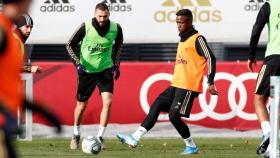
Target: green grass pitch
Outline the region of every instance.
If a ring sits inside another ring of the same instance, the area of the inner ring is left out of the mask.
[[[198,146],[200,150],[199,154],[194,155],[190,156],[184,156],[180,155],[184,147],[184,143],[181,139],[177,138],[164,139],[146,138],[141,141],[141,145],[134,149],[130,149],[125,145],[120,144],[116,139],[106,139],[106,150],[102,151],[97,155],[89,155],[85,154],[80,150],[76,150],[74,151],[69,149],[69,139],[36,139],[31,142],[19,141],[16,142],[17,151],[20,158],[96,158],[163,158],[178,158],[182,157],[195,158],[257,158],[261,157],[256,155],[255,150],[260,140],[258,139],[224,138],[195,138],[195,141]]]

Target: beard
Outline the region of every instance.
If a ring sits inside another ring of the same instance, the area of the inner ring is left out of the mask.
[[[99,22],[99,24],[101,27],[105,26],[106,22]]]
[[[23,34],[27,39],[30,35],[30,33],[27,33]]]

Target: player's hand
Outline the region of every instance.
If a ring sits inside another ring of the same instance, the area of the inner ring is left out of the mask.
[[[120,78],[120,73],[119,66],[113,66],[112,72],[115,80],[118,80],[119,76]]]
[[[77,64],[76,67],[78,75],[83,75],[87,72],[85,72],[85,67],[83,65],[79,64]]]
[[[208,90],[211,95],[218,95],[218,92],[215,87],[213,83],[212,85],[208,85]]]
[[[250,72],[254,72],[254,66],[258,65],[257,64],[256,60],[250,60],[249,58],[248,62],[247,67],[248,65],[248,69]]]
[[[31,66],[31,72],[34,73],[41,73],[42,72],[42,68],[38,66]]]

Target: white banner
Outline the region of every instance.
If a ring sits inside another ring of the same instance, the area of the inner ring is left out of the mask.
[[[178,33],[175,21],[176,15],[176,11],[182,8],[188,8],[193,11],[195,28],[211,42],[223,42],[248,43],[250,38],[251,31],[258,12],[263,3],[263,0],[105,0],[110,7],[111,13],[111,19],[121,25],[124,33],[125,43],[162,43],[169,42],[173,43],[178,41]],[[95,5],[104,0],[35,0],[31,10],[31,15],[34,20],[34,29],[28,42],[31,43],[39,43],[43,44],[47,43],[56,44],[66,43],[79,25],[86,21],[91,19],[94,15],[94,9]],[[261,39],[263,43],[267,38],[267,31],[265,31]]]

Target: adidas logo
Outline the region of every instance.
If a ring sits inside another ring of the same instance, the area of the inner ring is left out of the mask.
[[[117,0],[104,0],[103,3],[118,3]],[[119,3],[126,3],[126,0],[119,0]]]
[[[44,2],[45,4],[56,3],[57,3],[57,4],[61,2],[58,0],[54,0],[50,1],[52,0],[48,0]],[[65,5],[65,3],[69,3],[69,1],[67,0],[61,0],[63,4],[64,3]]]
[[[46,0],[42,6],[40,7],[40,11],[43,12],[75,12],[75,6],[70,4],[69,0]]]
[[[159,23],[161,23],[172,22],[170,23],[176,22],[176,12],[181,9],[186,8],[190,9],[192,11],[194,19],[194,22],[198,22],[202,23],[211,22],[217,23],[221,21],[222,21],[222,14],[221,10],[218,10],[214,8],[211,2],[211,0],[164,0],[162,4],[161,3],[162,9],[155,12],[154,16],[154,20]]]
[[[108,6],[110,11],[115,12],[128,12],[132,11],[132,5],[126,3],[128,2],[125,0],[104,0],[103,3],[106,3]]]
[[[249,0],[249,3],[263,3],[267,1],[268,0]]]
[[[244,6],[244,10],[247,11],[259,11],[263,4],[269,0],[249,0],[247,4]]]
[[[178,2],[180,6],[185,7],[194,6],[195,4],[193,1],[189,0],[180,0],[176,1]],[[211,6],[211,4],[209,0],[196,0],[197,5],[200,6]],[[176,6],[175,1],[171,0],[169,0],[165,1],[162,5],[163,6]]]

